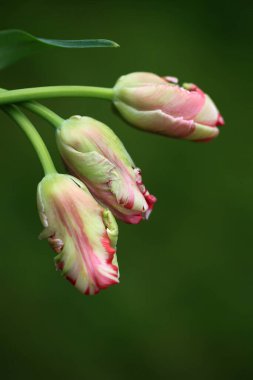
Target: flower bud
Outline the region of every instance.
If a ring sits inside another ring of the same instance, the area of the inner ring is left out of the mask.
[[[139,223],[143,218],[147,219],[151,211],[156,200],[154,196],[150,195],[144,186],[142,181],[140,169],[136,168],[132,160],[121,142],[111,129],[104,124],[96,120],[89,117],[74,116],[64,122],[62,126],[57,130],[57,140],[58,146],[64,161],[71,173],[80,179],[85,183],[96,199],[111,209],[115,216],[126,222],[134,224]]]
[[[92,196],[84,184],[77,179],[68,175],[56,174],[47,174],[38,186],[37,199],[39,212],[42,223],[45,229],[40,236],[42,238],[47,238],[53,249],[58,254],[55,258],[56,266],[70,282],[84,294],[96,294],[102,289],[119,282],[119,275],[116,254],[115,255],[118,232],[116,221],[110,211],[101,207]]]
[[[177,78],[171,77],[166,77],[162,78],[154,74],[137,72],[120,77],[114,88],[114,103],[119,112],[128,122],[141,129],[171,137],[199,141],[205,141],[216,137],[219,133],[217,126],[223,125],[224,121],[211,98],[195,85],[191,84],[184,84],[181,88],[177,83]]]

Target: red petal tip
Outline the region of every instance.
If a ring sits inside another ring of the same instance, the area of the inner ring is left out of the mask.
[[[221,114],[219,114],[216,122],[216,126],[223,126],[225,123],[223,117],[222,118]]]

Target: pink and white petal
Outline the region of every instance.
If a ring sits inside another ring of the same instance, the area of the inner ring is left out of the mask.
[[[115,196],[117,200],[118,204],[129,210],[133,210],[136,212],[144,212],[147,210],[148,206],[143,196],[135,182],[128,174],[123,179],[124,173],[121,173],[122,178],[118,181],[110,181],[109,186],[111,191]]]
[[[211,140],[219,135],[219,129],[216,127],[212,127],[204,125],[197,123],[195,123],[195,128],[193,132],[193,133],[186,137],[187,140],[198,141],[207,141]]]
[[[143,219],[143,215],[141,212],[137,212],[139,213],[133,211],[128,213],[124,210],[124,212],[120,212],[117,210],[113,210],[115,216],[119,219],[126,223],[133,224],[139,224]]]
[[[79,209],[74,211],[72,206],[67,211],[69,216],[65,218],[60,211],[63,223],[66,227],[64,248],[62,252],[57,256],[56,260],[63,262],[62,270],[65,277],[82,292],[88,294],[97,294],[102,288],[118,283],[118,269],[116,263],[111,264],[116,250],[109,250],[110,245],[105,246],[103,240],[106,233],[103,224],[98,215],[92,215],[88,218],[80,218],[78,214],[82,205],[79,205]],[[71,213],[71,221],[68,219]],[[84,202],[83,207],[87,206]],[[66,238],[67,234],[71,235]]]
[[[131,167],[134,163],[125,148],[123,144],[113,131],[106,125],[99,121],[89,117],[80,117],[74,124],[75,134],[72,132],[72,138],[70,133],[68,137],[68,130],[72,131],[73,128],[71,117],[60,130],[59,134],[61,138],[57,140],[64,141],[68,145],[80,152],[88,153],[94,151],[105,157],[113,164],[117,164],[117,160],[121,161],[126,165]]]
[[[195,115],[199,113],[203,106],[205,101],[205,95],[200,89],[196,87],[196,90],[192,91],[187,90],[181,87],[171,85],[167,87],[167,102],[164,102],[160,109],[167,114],[176,117],[182,117],[187,120],[193,119]]]
[[[203,92],[196,87],[196,90],[192,91],[170,84],[163,80],[162,83],[156,84],[151,83],[146,85],[139,85],[139,83],[134,87],[124,87],[117,89],[116,87],[115,98],[115,105],[117,101],[125,102],[128,105],[139,110],[157,110],[159,109],[175,117],[182,117],[188,120],[193,119],[195,115],[201,111],[205,101],[205,96]]]
[[[122,87],[133,87],[146,85],[155,84],[164,84],[166,80],[163,78],[155,74],[147,72],[136,72],[121,76],[118,80],[115,86],[115,90]]]
[[[77,173],[88,180],[93,182],[100,183],[106,183],[111,180],[117,178],[117,172],[115,166],[107,159],[96,151],[85,153],[80,152],[71,147],[66,145],[64,153],[64,159],[66,164],[75,174]]]
[[[218,110],[214,103],[211,99],[206,93],[205,96],[205,102],[200,112],[194,117],[194,121],[201,124],[205,125],[212,126],[220,125],[219,121],[220,115]]]
[[[188,136],[193,132],[195,128],[193,120],[186,120],[181,117],[173,117],[159,110],[149,111],[141,111],[129,106],[122,102],[118,101],[114,103],[115,105],[122,115],[131,123],[135,126],[150,132],[156,133],[172,137],[179,138],[184,138]]]
[[[164,80],[169,83],[178,84],[179,80],[177,77],[171,76],[167,76],[163,77]]]
[[[120,88],[118,92],[115,92],[115,102],[119,100],[126,103],[128,105],[136,108],[142,110],[158,109],[159,108],[169,101],[172,94],[167,91],[169,85],[164,80],[164,84],[158,84],[138,85],[134,87],[126,87]]]
[[[136,179],[136,183],[140,191],[145,199],[147,206],[146,210],[143,210],[143,215],[144,219],[148,219],[157,200],[155,196],[150,194],[143,183],[142,180],[141,170],[139,168],[135,168],[134,170]]]

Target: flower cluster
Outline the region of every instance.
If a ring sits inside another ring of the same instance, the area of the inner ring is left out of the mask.
[[[84,294],[94,294],[111,285],[119,283],[119,274],[116,253],[118,230],[114,216],[127,223],[136,224],[149,216],[157,199],[145,187],[142,181],[141,170],[136,166],[120,140],[108,126],[90,117],[73,116],[58,125],[56,134],[58,148],[70,175],[48,174],[38,186],[38,206],[42,222],[45,228],[42,236],[47,238],[57,255],[55,259],[57,268],[63,272],[64,276]],[[119,112],[132,126],[171,137],[197,141],[209,141],[219,134],[218,126],[224,123],[220,114],[209,96],[193,84],[184,84],[181,88],[177,83],[177,79],[172,77],[161,78],[151,73],[133,73],[120,78],[114,88],[112,101]]]
[[[23,103],[24,106],[46,118],[55,124],[57,144],[58,148],[69,174],[57,174],[44,147],[44,167],[46,175],[38,186],[38,209],[44,230],[40,236],[48,240],[56,254],[55,258],[56,268],[79,290],[85,294],[96,294],[102,289],[119,282],[119,273],[116,252],[118,229],[115,217],[126,223],[137,224],[150,216],[157,198],[150,194],[142,182],[141,170],[137,167],[120,140],[108,126],[90,117],[84,116],[73,116],[65,120],[38,103]],[[88,94],[92,91],[110,99],[122,117],[130,124],[145,131],[161,134],[169,137],[197,141],[209,141],[219,134],[218,127],[224,124],[223,119],[210,97],[194,84],[179,85],[175,77],[160,77],[151,73],[134,73],[120,77],[113,89],[102,89],[88,88]],[[23,98],[19,98],[20,92],[4,94],[2,98],[22,101],[32,94],[35,98],[41,94],[45,97],[46,90],[31,89],[23,92]],[[24,120],[14,112],[12,115],[17,122]],[[54,95],[60,91],[58,87],[51,89]],[[38,141],[37,134],[32,140],[34,146]],[[29,139],[36,133],[29,131]],[[38,149],[44,146],[40,141]],[[23,130],[27,130],[27,126],[22,125]],[[69,93],[74,94],[72,86]],[[64,94],[69,91],[64,87]],[[83,94],[87,90],[82,88]]]

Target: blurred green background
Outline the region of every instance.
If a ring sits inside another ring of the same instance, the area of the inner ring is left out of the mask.
[[[112,112],[110,103],[98,100],[72,99],[49,100],[44,102],[65,117],[75,114],[90,115],[110,125],[123,141],[138,166],[142,168],[145,185],[159,199],[149,221],[136,226],[120,224],[118,251],[122,283],[93,297],[82,296],[55,271],[52,252],[45,241],[36,240],[41,228],[36,207],[36,187],[43,174],[39,163],[29,143],[17,127],[1,113],[1,188],[1,278],[0,282],[1,314],[0,341],[1,379],[141,379],[253,379],[253,292],[252,223],[253,217],[252,90],[248,85],[252,72],[251,2],[209,1],[76,1],[43,1],[1,2],[1,29],[19,28],[45,38],[110,38],[121,44],[120,49],[74,50],[46,50],[0,72],[1,87],[10,88],[66,84],[112,86],[120,75],[141,70],[179,77],[180,81],[195,82],[213,97],[226,121],[219,138],[208,144],[172,140],[138,131],[128,126]],[[38,118],[32,118],[45,139],[59,169],[63,168],[56,149],[53,129]]]

